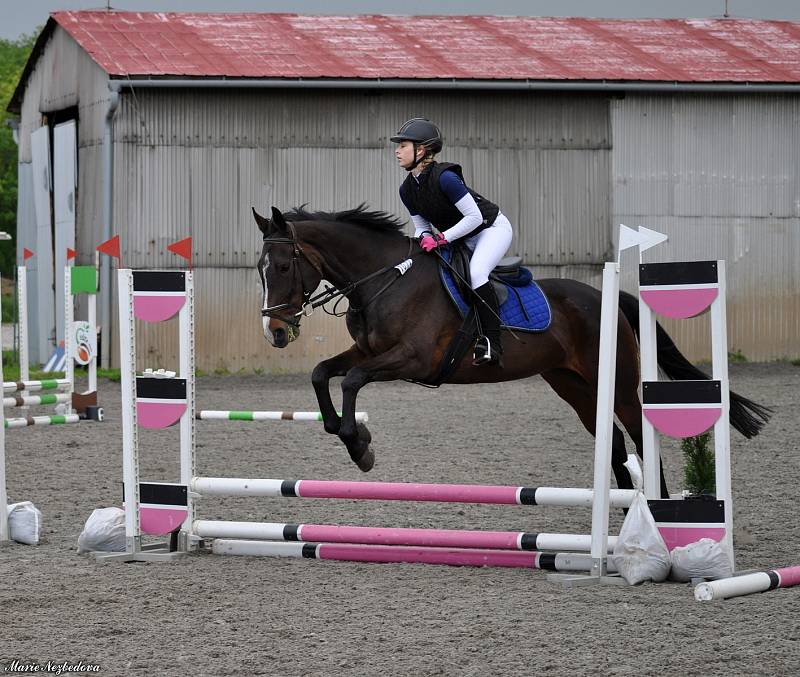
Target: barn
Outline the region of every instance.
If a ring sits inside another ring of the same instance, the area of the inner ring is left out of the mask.
[[[300,372],[350,345],[343,322],[320,313],[304,321],[302,338],[283,351],[269,349],[260,331],[260,287],[255,269],[260,243],[250,211],[308,203],[313,209],[339,210],[363,203],[404,216],[397,192],[404,173],[395,163],[389,136],[405,119],[422,114],[440,123],[445,137],[444,159],[461,163],[469,183],[499,204],[516,228],[512,249],[538,277],[572,277],[598,285],[603,262],[614,256],[616,225],[646,225],[671,237],[649,260],[727,259],[729,348],[755,361],[800,356],[800,45],[800,23],[747,20],[624,20],[482,16],[312,16],[281,14],[196,14],[78,11],[52,13],[37,42],[8,109],[19,116],[19,180],[18,256],[25,246],[37,253],[29,262],[34,359],[45,360],[64,331],[59,283],[67,246],[76,248],[78,264],[94,263],[96,244],[119,233],[123,266],[139,268],[183,267],[165,245],[192,235],[197,307],[197,363],[203,369]],[[103,334],[116,341],[115,262],[103,256],[99,315]],[[176,351],[167,334],[144,329],[139,339],[151,367],[170,363]],[[708,357],[703,318],[673,329],[691,358]],[[635,266],[626,266],[623,287],[635,285]],[[115,363],[114,350],[105,350],[103,364]]]

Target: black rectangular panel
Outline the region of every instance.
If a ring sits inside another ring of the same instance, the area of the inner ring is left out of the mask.
[[[716,380],[691,380],[689,381],[643,381],[642,386],[643,404],[687,404],[696,403],[721,404],[721,382]]]
[[[681,262],[640,264],[639,271],[639,286],[664,285],[699,284],[718,283],[718,268],[717,261],[695,261],[693,262]]]

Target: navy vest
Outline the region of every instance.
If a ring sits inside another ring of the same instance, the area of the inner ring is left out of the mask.
[[[404,197],[408,207],[442,231],[449,229],[462,219],[463,215],[450,201],[440,187],[440,175],[446,170],[454,171],[463,181],[462,166],[452,163],[441,163],[435,162],[430,165],[416,178],[409,172],[402,186]],[[468,192],[472,195],[483,217],[483,223],[464,237],[471,237],[493,224],[499,212],[499,207],[467,187]]]

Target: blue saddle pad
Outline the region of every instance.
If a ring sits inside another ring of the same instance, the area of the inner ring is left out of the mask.
[[[503,280],[508,292],[507,300],[500,307],[500,315],[503,327],[518,331],[535,332],[540,332],[548,329],[551,323],[551,311],[548,300],[527,269],[521,268],[520,278],[528,277],[528,282],[522,286],[518,286],[520,279],[514,280],[515,284],[509,284]],[[439,267],[442,283],[462,316],[465,317],[471,305],[462,296],[449,268],[440,263]],[[449,262],[452,256],[449,246],[439,250],[445,260]]]

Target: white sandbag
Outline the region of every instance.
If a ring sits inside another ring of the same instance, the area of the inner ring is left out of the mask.
[[[125,514],[122,509],[115,507],[94,509],[88,519],[83,530],[78,539],[78,554],[96,551],[109,552],[121,552],[126,550],[125,521]]]
[[[669,551],[657,528],[642,490],[642,476],[637,457],[629,455],[626,463],[636,490],[613,551],[611,559],[618,571],[629,584],[633,585],[649,580],[656,582],[665,580],[669,572],[671,563]]]
[[[26,501],[13,504],[7,506],[8,513],[9,533],[11,540],[24,544],[34,545],[38,545],[40,539],[41,523],[41,513],[32,502]]]
[[[672,565],[670,576],[671,581],[687,582],[697,578],[711,579],[726,578],[732,576],[733,572],[724,539],[720,542],[707,538],[703,538],[696,542],[676,548],[671,552]]]

